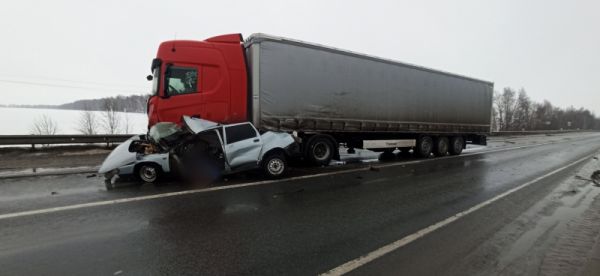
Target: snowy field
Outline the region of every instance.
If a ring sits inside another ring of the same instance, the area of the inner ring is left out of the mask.
[[[46,115],[56,122],[58,129],[57,134],[82,134],[77,131],[79,121],[82,115],[83,111],[71,110],[45,109],[27,108],[12,108],[0,107],[0,135],[8,135],[31,134],[31,130],[36,119]],[[147,124],[147,115],[142,113],[129,113],[119,112],[120,124],[120,128],[119,133],[125,133],[125,122],[129,121],[129,132],[135,134],[146,132]],[[101,126],[102,112],[96,111],[94,112],[98,128],[98,134],[106,133]]]

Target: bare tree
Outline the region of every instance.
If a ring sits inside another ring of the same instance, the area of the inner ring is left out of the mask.
[[[516,101],[515,96],[515,92],[513,89],[506,87],[508,88],[504,88],[503,93],[496,93],[494,97],[494,101],[496,108],[498,112],[498,124],[499,130],[510,130],[513,124],[515,104]]]
[[[492,129],[496,131],[499,130],[535,130],[586,129],[596,129],[600,130],[600,118],[597,118],[595,114],[589,110],[584,108],[576,108],[572,106],[565,109],[555,106],[546,100],[540,103],[532,101],[524,89],[520,89],[517,96],[516,90],[506,87],[502,93],[495,91],[494,93],[492,117]]]
[[[105,132],[109,134],[115,134],[119,132],[120,124],[121,124],[120,120],[120,116],[118,112],[118,99],[114,98],[106,98],[103,103],[102,124]]]
[[[58,131],[58,126],[56,122],[50,117],[45,114],[40,116],[35,119],[31,128],[31,134],[36,135],[53,135],[57,133]]]
[[[124,120],[124,127],[123,125],[124,133],[126,134],[130,134],[132,131],[132,125],[130,119],[129,113],[127,113],[127,110],[124,110],[123,116]]]
[[[498,131],[498,112],[495,105],[493,105],[492,108],[491,128],[491,131]]]
[[[519,92],[515,105],[514,110],[513,121],[512,125],[513,129],[518,130],[529,130],[531,118],[532,108],[532,103],[525,90],[521,89]]]
[[[97,133],[98,125],[95,113],[91,111],[86,105],[85,110],[81,111],[79,121],[78,119],[78,123],[77,130],[81,133],[87,135],[92,135]]]

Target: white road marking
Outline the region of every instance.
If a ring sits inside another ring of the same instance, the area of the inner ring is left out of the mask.
[[[332,275],[342,275],[352,271],[372,261],[398,249],[435,231],[459,219],[499,200],[509,195],[535,183],[543,179],[551,176],[589,159],[597,153],[594,153],[567,165],[554,170],[546,174],[518,186],[496,196],[488,200],[478,204],[468,209],[422,229],[401,239],[373,251],[367,254],[352,260],[319,275],[327,276]]]
[[[221,190],[233,189],[254,186],[270,184],[276,182],[286,182],[296,180],[306,179],[332,175],[349,173],[370,170],[370,167],[361,167],[359,168],[351,169],[308,175],[293,177],[277,180],[269,180],[245,183],[223,186],[201,189],[197,189],[175,192],[164,193],[160,194],[111,200],[86,203],[64,206],[26,211],[4,214],[0,214],[0,220],[19,217],[51,213],[70,210],[117,204],[163,198],[191,194],[203,193]],[[536,147],[551,144],[555,144],[555,141],[546,143],[516,147],[499,149],[482,152],[467,153],[462,155],[418,160],[377,165],[376,168],[383,168],[423,163],[438,160],[485,154],[527,148]]]

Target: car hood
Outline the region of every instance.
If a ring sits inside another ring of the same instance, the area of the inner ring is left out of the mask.
[[[187,128],[195,134],[201,132],[219,127],[219,124],[211,121],[198,118],[194,118],[189,116],[183,116],[183,121]]]
[[[102,174],[118,168],[131,163],[135,162],[136,158],[136,152],[130,152],[129,147],[132,142],[136,140],[140,140],[140,137],[136,135],[122,143],[113,150],[107,157],[102,164],[98,172]]]

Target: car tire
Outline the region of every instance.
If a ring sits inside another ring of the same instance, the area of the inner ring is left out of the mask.
[[[135,171],[135,174],[137,178],[145,183],[156,183],[157,181],[160,177],[162,171],[158,165],[149,163],[143,163],[138,166]]]
[[[273,152],[265,156],[261,162],[261,167],[266,177],[273,178],[280,178],[285,175],[288,165],[284,154],[277,152]]]

